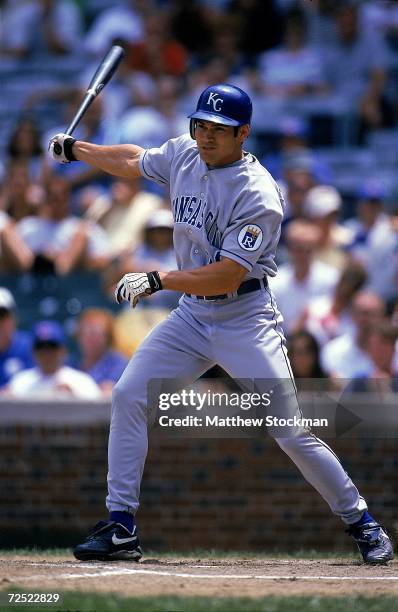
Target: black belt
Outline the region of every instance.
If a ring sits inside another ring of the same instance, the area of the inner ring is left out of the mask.
[[[255,278],[245,281],[240,285],[235,293],[238,295],[242,295],[268,287],[267,276],[262,279],[255,279]],[[195,297],[200,300],[210,301],[214,301],[221,300],[231,297],[231,294],[222,294],[213,296],[209,296],[193,295],[186,293],[185,295],[188,297]]]

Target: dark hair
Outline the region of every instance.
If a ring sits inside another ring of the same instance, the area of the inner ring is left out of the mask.
[[[327,376],[321,366],[320,361],[320,348],[317,340],[311,333],[304,329],[301,329],[297,331],[292,333],[288,338],[288,352],[292,352],[294,342],[297,340],[304,339],[309,345],[314,357],[314,363],[312,371],[309,377],[314,378],[324,378]],[[296,375],[294,371],[292,372]]]
[[[7,152],[10,158],[16,158],[20,157],[20,153],[19,149],[18,140],[19,134],[21,130],[27,127],[30,129],[33,135],[33,145],[31,155],[33,157],[39,156],[43,154],[43,149],[41,145],[40,139],[40,135],[36,125],[32,119],[28,117],[22,117],[16,125],[14,130],[10,137],[7,147]]]

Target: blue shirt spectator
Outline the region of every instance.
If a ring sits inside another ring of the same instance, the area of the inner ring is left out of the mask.
[[[9,381],[13,375],[22,370],[33,367],[32,342],[30,334],[16,329],[15,304],[14,298],[9,290],[5,288],[0,288],[0,388],[5,386]]]
[[[118,380],[126,367],[128,360],[120,353],[113,349],[114,341],[114,323],[112,314],[108,311],[103,309],[90,308],[85,310],[80,317],[76,335],[80,353],[80,359],[73,365],[91,376],[105,394],[110,394],[114,385]]]

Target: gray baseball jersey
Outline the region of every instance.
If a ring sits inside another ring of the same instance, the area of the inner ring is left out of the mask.
[[[113,391],[111,428],[109,442],[108,509],[135,513],[139,504],[140,485],[147,449],[148,385],[152,379],[193,381],[217,362],[234,379],[250,379],[259,384],[270,379],[290,380],[292,384],[276,408],[282,416],[292,416],[299,413],[279,312],[271,291],[265,283],[258,283],[258,290],[243,294],[233,294],[218,300],[208,301],[196,296],[183,295],[177,308],[147,336],[134,355]],[[140,158],[141,174],[162,185],[169,186],[175,221],[174,242],[179,269],[189,269],[213,262],[224,256],[238,262],[247,270],[246,278],[260,278],[277,274],[274,259],[283,213],[283,200],[275,181],[249,152],[242,159],[225,167],[210,168],[201,160],[195,141],[186,135],[166,142],[163,146],[145,151]],[[366,507],[366,503],[330,448],[305,428],[290,436],[278,437],[277,432],[269,432],[300,469],[303,475],[320,493],[335,513],[347,523],[358,521]]]
[[[140,167],[143,175],[161,185],[170,187],[170,194],[175,222],[174,239],[178,269],[189,269],[199,267],[218,260],[222,255],[237,262],[248,270],[246,278],[262,278],[266,275],[272,276],[276,275],[275,254],[280,235],[280,230],[284,207],[283,199],[276,182],[252,154],[246,153],[241,160],[220,168],[209,168],[200,157],[196,144],[188,134],[167,142],[159,148],[146,150],[141,156]]]

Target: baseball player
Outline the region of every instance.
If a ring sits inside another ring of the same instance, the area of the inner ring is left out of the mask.
[[[142,555],[134,517],[139,505],[139,492],[147,449],[147,384],[150,379],[181,379],[193,381],[215,364],[219,364],[231,377],[238,379],[291,381],[291,389],[281,395],[280,414],[299,414],[281,323],[282,319],[267,281],[277,270],[274,260],[284,209],[284,203],[279,188],[271,176],[252,154],[243,150],[243,143],[249,134],[252,110],[250,97],[240,88],[225,83],[206,88],[200,96],[196,110],[190,117],[190,133],[168,141],[160,147],[145,150],[136,145],[102,146],[76,140],[67,134],[58,134],[51,139],[49,149],[53,158],[63,164],[78,160],[117,176],[147,178],[169,188],[174,216],[174,239],[178,271],[126,274],[117,285],[115,293],[117,302],[128,301],[134,307],[141,298],[164,289],[184,292],[177,308],[147,336],[134,355],[114,389],[108,453],[109,462],[107,507],[110,520],[98,523],[84,542],[74,549],[75,558],[83,560],[140,559]],[[279,445],[293,461],[304,476],[348,527],[366,563],[374,564],[385,563],[393,558],[392,544],[382,526],[369,514],[366,503],[331,449],[307,429],[301,428],[288,435],[271,432]]]

